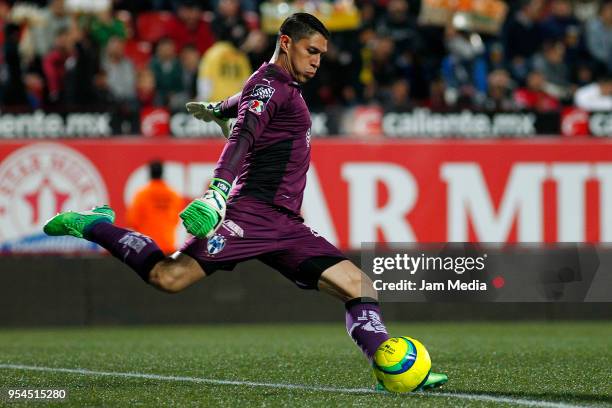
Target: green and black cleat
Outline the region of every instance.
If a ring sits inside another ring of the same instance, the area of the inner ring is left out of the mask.
[[[419,391],[432,389],[440,387],[448,382],[448,378],[447,374],[441,373],[437,373],[431,372],[428,376],[424,384],[419,387],[414,391]]]
[[[430,373],[424,383],[412,392],[428,390],[440,387],[448,382],[448,378],[447,374],[430,372]],[[379,382],[375,386],[376,391],[385,392],[391,392],[386,389],[383,384]]]
[[[107,205],[96,207],[89,211],[76,212],[72,211],[68,211],[60,213],[48,220],[43,227],[45,234],[52,236],[57,236],[70,235],[79,238],[83,238],[83,233],[86,228],[101,222],[108,222],[113,223],[115,219],[115,212]]]

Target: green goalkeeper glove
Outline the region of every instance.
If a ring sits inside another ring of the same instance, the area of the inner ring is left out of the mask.
[[[211,182],[208,189],[203,197],[193,200],[179,215],[187,231],[198,238],[211,238],[224,220],[226,209],[226,201],[231,188],[231,184],[224,180],[215,177]]]
[[[219,125],[225,138],[227,139],[231,132],[231,123],[229,119],[222,117],[220,110],[221,102],[187,102],[186,107],[187,111],[197,119],[207,122],[213,121]]]

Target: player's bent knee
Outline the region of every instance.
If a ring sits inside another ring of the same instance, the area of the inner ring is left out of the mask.
[[[344,301],[361,297],[368,297],[377,299],[377,292],[373,287],[372,282],[369,277],[350,261],[346,260],[335,265],[327,269],[321,276],[319,283],[319,288]]]
[[[149,279],[149,283],[164,292],[171,294],[180,292],[202,278],[206,276],[204,271],[194,259],[184,254],[178,253],[160,262],[152,269]]]
[[[181,291],[186,287],[180,284],[179,280],[170,274],[162,274],[161,278],[159,282],[159,288],[166,293],[171,294],[179,293]]]
[[[178,286],[177,279],[170,272],[168,268],[154,268],[150,274],[149,283],[158,289],[166,293],[172,294],[180,292],[181,288]]]

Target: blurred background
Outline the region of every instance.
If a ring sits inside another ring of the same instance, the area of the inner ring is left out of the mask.
[[[251,73],[272,55],[279,23],[294,11],[306,11],[317,15],[333,33],[318,75],[302,89],[312,115],[312,163],[303,208],[306,222],[358,261],[362,242],[415,242],[584,243],[600,249],[612,238],[612,1],[566,0],[363,0],[315,1],[159,0],[125,1],[98,0],[0,1],[0,289],[0,325],[293,320],[300,307],[313,308],[312,320],[336,320],[338,316],[326,314],[333,301],[294,290],[281,276],[255,263],[221,274],[175,298],[154,292],[93,244],[68,237],[45,237],[40,226],[56,212],[109,203],[117,210],[117,223],[141,229],[148,222],[129,216],[152,184],[170,192],[149,211],[163,213],[168,222],[162,227],[157,214],[147,221],[163,233],[167,252],[177,249],[186,237],[175,210],[203,192],[225,142],[217,126],[194,120],[183,108],[191,100],[221,100],[237,92]],[[388,305],[388,319],[419,319],[610,318],[610,303],[568,304],[563,297],[540,304]],[[152,177],[151,162],[162,164],[162,176]],[[283,301],[295,303],[295,309],[273,307]],[[246,318],[241,312],[247,306],[255,312]]]
[[[315,135],[375,137],[381,135],[402,136],[397,120],[383,121],[387,112],[405,113],[420,110],[444,112],[468,109],[483,112],[534,112],[541,118],[535,132],[552,134],[561,132],[559,115],[572,106],[588,111],[610,110],[610,74],[612,67],[612,1],[561,0],[484,1],[472,0],[417,0],[272,2],[225,0],[198,0],[98,1],[56,0],[52,1],[0,1],[1,53],[0,100],[4,114],[36,111],[66,113],[86,112],[111,114],[107,128],[78,129],[83,134],[203,136],[210,132],[173,115],[184,112],[184,103],[193,100],[220,100],[234,93],[255,68],[271,57],[279,24],[290,13],[303,10],[319,15],[333,33],[328,53],[317,77],[303,89],[311,111],[322,114]],[[8,124],[2,131],[4,137],[33,135],[34,130]],[[149,126],[147,120],[152,111],[168,113],[168,119]],[[368,123],[367,131],[355,124],[354,115],[358,124]]]

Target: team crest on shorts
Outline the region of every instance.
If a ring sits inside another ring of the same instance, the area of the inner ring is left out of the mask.
[[[213,255],[217,254],[223,250],[226,244],[226,240],[225,237],[219,234],[215,234],[214,236],[208,239],[207,248],[209,255]]]

